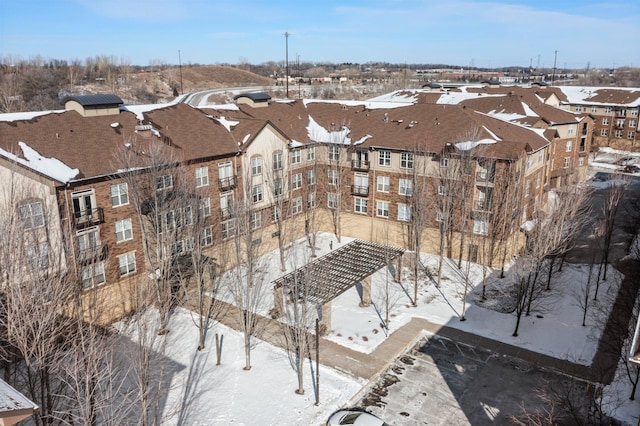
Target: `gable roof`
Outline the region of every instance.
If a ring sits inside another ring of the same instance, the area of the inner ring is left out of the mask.
[[[136,114],[122,110],[118,115],[84,117],[75,111],[48,114],[30,119],[6,122],[0,120],[0,150],[0,154],[11,159],[12,154],[22,164],[39,172],[58,182],[66,182],[116,173],[122,167],[115,161],[118,150],[137,142],[162,143],[170,148],[178,158],[184,161],[234,155],[238,150],[238,144],[232,133],[224,125],[208,116],[203,112],[184,104],[172,105],[143,114],[148,125],[142,126]],[[41,170],[34,168],[36,164],[43,165],[42,161],[24,163],[29,156],[46,159],[57,167],[48,167]],[[78,169],[72,176],[61,177],[54,173],[65,167],[70,170]]]

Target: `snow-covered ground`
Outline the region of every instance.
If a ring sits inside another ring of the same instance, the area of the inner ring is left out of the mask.
[[[381,324],[385,315],[385,287],[390,288],[389,335],[414,317],[422,317],[432,322],[460,329],[588,366],[595,352],[600,331],[594,318],[599,309],[590,309],[586,326],[582,327],[582,312],[576,297],[589,272],[587,266],[565,264],[563,270],[553,279],[554,301],[546,309],[528,317],[523,316],[518,337],[512,337],[515,320],[513,313],[500,313],[501,306],[489,306],[493,301],[479,302],[483,274],[480,265],[463,263],[462,274],[454,264],[445,263],[440,289],[422,275],[418,295],[418,307],[412,307],[413,282],[408,270],[404,269],[401,283],[394,283],[391,270],[381,270],[374,274],[372,281],[372,305],[366,308],[359,307],[360,295],[358,285],[332,301],[332,329],[327,337],[335,343],[369,354],[386,339],[386,333]],[[189,391],[188,424],[256,424],[256,419],[262,424],[322,424],[331,412],[347,404],[365,383],[343,372],[321,367],[320,405],[315,407],[315,398],[311,384],[313,375],[310,365],[305,378],[305,396],[295,395],[296,376],[284,351],[262,341],[252,351],[252,370],[243,372],[244,358],[241,334],[217,323],[209,332],[206,350],[196,352],[197,330],[188,311],[178,310],[171,322],[167,355],[174,362],[185,367],[175,373],[165,410],[167,414],[181,411],[185,392]],[[343,237],[340,245],[332,234],[321,234],[318,242],[319,256],[348,243],[352,239]],[[498,296],[500,284],[509,280],[509,271],[504,279],[499,278],[499,271],[489,269],[486,273],[488,294]],[[615,292],[622,277],[615,270],[601,286],[599,300],[605,300],[604,294]],[[222,365],[215,366],[214,334],[223,335]],[[290,259],[308,258],[306,243],[300,242],[292,246]],[[463,310],[464,278],[466,274],[472,287],[468,295],[464,322],[459,320]],[[636,403],[618,413],[628,413],[624,420],[636,419],[640,406]],[[431,270],[437,269],[437,256],[422,254],[422,261]],[[198,371],[197,390],[189,389],[187,379],[194,370]],[[277,267],[268,268],[267,283],[284,274]],[[266,291],[263,308],[265,313],[273,302],[271,291]],[[278,263],[277,253],[269,253],[265,261],[273,266]],[[176,415],[168,416],[177,424],[185,419]],[[625,385],[623,380],[611,390],[615,391]]]

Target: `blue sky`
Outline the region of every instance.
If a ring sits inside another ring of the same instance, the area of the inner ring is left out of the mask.
[[[552,67],[556,49],[558,68],[604,67],[640,66],[640,0],[498,0],[490,2],[463,0],[300,0],[296,1],[270,0],[0,0],[0,57],[26,59],[39,55],[48,59],[77,59],[105,55],[140,65],[158,61],[177,64],[180,57],[183,64],[195,63],[206,64],[281,61],[285,58],[285,32],[289,33],[289,59],[313,62],[342,62],[443,63],[463,66],[494,67],[511,65]]]

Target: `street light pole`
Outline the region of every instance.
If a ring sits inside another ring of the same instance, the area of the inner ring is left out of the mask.
[[[289,77],[288,79],[289,74],[288,53],[288,39],[290,34],[287,32],[285,32],[286,48],[286,69],[285,73],[286,87],[286,97],[288,100],[289,96]]]

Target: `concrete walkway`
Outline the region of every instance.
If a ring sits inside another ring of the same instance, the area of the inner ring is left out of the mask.
[[[414,318],[390,335],[370,354],[353,350],[324,338],[320,339],[320,363],[329,367],[369,381],[375,380],[392,363],[415,344],[425,334],[438,335],[463,344],[488,350],[497,354],[517,358],[538,367],[563,373],[577,378],[594,382],[599,381],[597,369],[549,356],[443,325],[435,324],[423,318]],[[278,347],[286,348],[281,323],[271,318],[261,317],[260,334],[259,338]],[[237,307],[226,304],[226,313],[220,320],[223,324],[240,331]],[[310,339],[316,338],[310,334]]]

